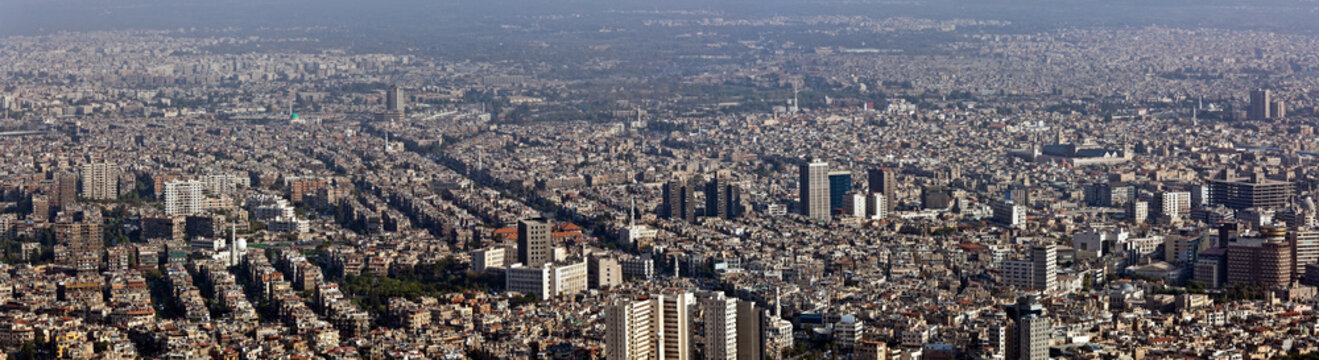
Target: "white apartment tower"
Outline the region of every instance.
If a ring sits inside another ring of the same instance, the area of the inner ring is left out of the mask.
[[[164,200],[165,214],[171,216],[181,216],[194,215],[202,212],[204,200],[203,195],[203,184],[195,180],[187,181],[173,181],[165,183],[164,196]]]
[[[652,302],[645,299],[634,301],[619,300],[606,309],[606,340],[607,350],[606,359],[611,360],[646,360],[653,359],[656,354],[652,337]]]
[[[738,347],[737,318],[737,299],[726,297],[723,292],[714,292],[702,298],[701,303],[705,334],[704,338],[705,348],[705,358],[712,360],[736,360]]]
[[[111,200],[117,198],[118,194],[118,185],[119,169],[117,165],[106,162],[95,162],[84,164],[81,171],[82,181],[82,194],[84,198],[99,200]]]

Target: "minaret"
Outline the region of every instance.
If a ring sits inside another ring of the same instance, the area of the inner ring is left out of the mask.
[[[229,244],[229,248],[230,256],[229,266],[236,266],[238,257],[238,249],[236,239],[236,223],[231,223],[231,239]]]
[[[775,289],[775,300],[774,304],[775,316],[777,318],[782,319],[781,304],[781,288],[777,287]]]

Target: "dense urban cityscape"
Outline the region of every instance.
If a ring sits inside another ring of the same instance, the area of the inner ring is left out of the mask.
[[[1231,27],[1212,21],[1216,6],[1200,21],[1086,23],[967,14],[764,13],[680,5],[605,6],[586,10],[518,9],[503,17],[471,18],[482,27],[425,40],[423,33],[376,41],[347,28],[304,25],[167,27],[33,28],[0,36],[0,359],[1007,359],[1319,359],[1319,210],[1315,199],[1319,176],[1319,29],[1273,24]],[[820,7],[884,9],[885,2],[825,2]],[[1319,12],[1319,3],[1299,1],[1279,11]]]

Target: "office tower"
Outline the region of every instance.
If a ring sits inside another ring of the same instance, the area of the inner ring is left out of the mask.
[[[848,171],[833,171],[828,173],[829,191],[829,195],[830,213],[843,209],[844,198],[852,189],[852,173]]]
[[[1007,308],[1009,317],[1012,321],[1012,330],[1008,335],[1009,339],[1006,358],[1012,360],[1045,360],[1049,359],[1050,333],[1052,327],[1050,319],[1044,316],[1044,310],[1034,295],[1019,297],[1017,304]]]
[[[868,200],[866,205],[867,209],[867,217],[871,219],[882,219],[887,217],[891,214],[888,210],[890,201],[886,196],[881,193],[872,193],[868,196]]]
[[[1226,261],[1220,256],[1201,256],[1195,262],[1193,268],[1193,279],[1204,284],[1209,288],[1217,288],[1222,287],[1226,280]]]
[[[1193,264],[1199,253],[1209,249],[1209,238],[1198,234],[1193,236],[1185,235],[1173,234],[1166,237],[1165,244],[1165,256],[1164,261],[1175,264]]]
[[[1035,245],[1030,248],[1029,258],[1025,260],[1003,260],[1003,276],[1008,284],[1019,288],[1045,292],[1054,291],[1057,287],[1057,269],[1056,246],[1052,244]]]
[[[1129,221],[1135,224],[1139,224],[1145,222],[1148,217],[1149,206],[1148,202],[1134,199],[1128,201],[1126,209],[1126,216]]]
[[[119,169],[116,165],[105,162],[94,162],[82,165],[82,193],[85,198],[96,200],[112,200],[117,198],[118,194],[118,185]]]
[[[1009,200],[1007,201],[998,201],[991,204],[991,208],[994,221],[1002,225],[1010,227],[1021,227],[1025,225],[1026,219],[1026,210],[1024,206],[1016,204],[1015,202]]]
[[[738,346],[737,299],[726,297],[722,291],[702,295],[701,304],[705,334],[704,338],[705,352],[705,359],[734,360],[738,358],[737,352]]]
[[[694,295],[688,291],[674,295],[660,295],[653,298],[651,307],[654,312],[652,316],[652,333],[656,334],[655,344],[656,354],[655,359],[666,360],[688,360],[693,358],[692,349],[692,308],[695,303]]]
[[[391,85],[387,91],[387,99],[386,110],[403,112],[405,107],[404,90],[397,85]]]
[[[70,172],[61,172],[55,175],[56,185],[54,199],[60,210],[69,209],[77,202],[78,188],[78,174]]]
[[[1263,89],[1258,89],[1250,91],[1250,105],[1248,113],[1248,120],[1264,120],[1272,117],[1270,112],[1271,98],[1270,91]]]
[[[851,192],[853,193],[846,194],[844,198],[843,211],[844,216],[851,217],[862,218],[866,218],[866,195],[859,192]]]
[[[927,186],[922,188],[920,197],[923,209],[944,210],[950,208],[952,198],[947,187],[939,185]]]
[[[897,184],[893,169],[888,168],[869,169],[868,176],[868,184],[870,193],[881,193],[887,201],[885,204],[885,214],[892,214],[897,201],[896,195]]]
[[[606,359],[611,360],[649,360],[655,358],[655,342],[652,338],[653,318],[652,302],[646,299],[634,301],[620,300],[606,308],[606,338],[607,352]]]
[[[1111,206],[1111,201],[1112,185],[1106,181],[1100,181],[1084,185],[1083,191],[1085,202],[1088,206],[1105,207]]]
[[[1045,291],[1051,291],[1057,288],[1057,279],[1056,246],[1052,244],[1040,245],[1037,244],[1031,247],[1031,259],[1033,267],[1032,288]]]
[[[767,310],[757,307],[754,301],[748,301],[738,300],[737,305],[737,360],[762,360],[768,346],[765,336],[765,331],[764,327],[769,321]]]
[[[1306,276],[1307,272],[1306,267],[1312,264],[1319,263],[1319,230],[1311,228],[1296,228],[1288,230],[1286,237],[1288,243],[1292,250],[1292,258],[1294,259],[1293,274],[1293,278],[1298,280]]]
[[[1283,208],[1289,205],[1293,189],[1293,184],[1289,182],[1271,179],[1267,178],[1262,171],[1253,172],[1249,177],[1238,177],[1234,169],[1225,169],[1213,179],[1209,180],[1210,205],[1224,205],[1231,209],[1266,208]]]
[[[812,219],[826,220],[830,218],[829,200],[828,163],[818,159],[804,161],[799,166],[799,213]]]
[[[1282,119],[1286,117],[1286,103],[1282,100],[1276,100],[1269,104],[1270,108],[1269,109],[1271,119]]]
[[[661,207],[661,215],[668,219],[695,222],[695,201],[694,190],[690,183],[685,179],[673,179],[664,185],[663,190],[663,203]]]
[[[1176,192],[1167,191],[1158,193],[1154,198],[1154,203],[1150,206],[1159,213],[1157,213],[1159,218],[1177,219],[1184,218],[1189,216],[1191,207],[1191,194],[1188,192]]]
[[[1253,284],[1267,286],[1288,286],[1292,280],[1293,260],[1291,247],[1285,240],[1287,230],[1284,228],[1266,227],[1261,229],[1259,234],[1255,236],[1243,235],[1227,246],[1227,282],[1231,284]]]
[[[706,216],[723,218],[721,219],[727,219],[740,217],[741,213],[741,205],[740,188],[736,185],[729,183],[726,179],[716,178],[709,181],[705,186]]]
[[[528,268],[538,268],[545,264],[553,261],[552,246],[550,235],[550,224],[546,219],[541,218],[519,220],[517,229],[518,237],[517,243],[518,247],[518,261]]]
[[[173,181],[166,183],[165,187],[164,206],[165,214],[169,216],[190,215],[200,214],[203,210],[203,184],[195,180],[187,181]]]
[[[1210,187],[1205,184],[1200,184],[1198,185],[1193,185],[1190,190],[1191,198],[1191,208],[1197,208],[1202,207],[1208,204],[1210,197]]]

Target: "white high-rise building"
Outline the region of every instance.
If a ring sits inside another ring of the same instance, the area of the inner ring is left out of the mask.
[[[387,89],[386,104],[387,110],[396,111],[403,111],[405,107],[404,89],[396,85],[392,85]]]
[[[844,201],[843,208],[847,217],[851,217],[862,218],[866,218],[866,196],[858,191],[844,195]]]
[[[1048,243],[1048,245],[1038,245],[1030,247],[1030,258],[1025,260],[1004,260],[1002,266],[1002,275],[1006,283],[1020,288],[1046,292],[1058,289],[1057,281],[1056,246]]]
[[[193,215],[203,212],[203,207],[204,199],[202,194],[203,190],[203,184],[195,180],[187,181],[173,181],[165,183],[164,196],[164,200],[165,214],[171,216],[180,216]]]
[[[652,301],[644,299],[634,301],[620,300],[606,308],[606,359],[611,360],[649,360],[655,358],[656,353],[654,347],[655,343],[652,337],[653,317]]]
[[[713,360],[736,360],[738,347],[737,318],[737,299],[726,297],[723,292],[714,292],[702,297],[701,303],[705,334],[704,338],[705,348],[705,358]]]
[[[1158,207],[1159,215],[1168,217],[1174,219],[1179,219],[1189,216],[1191,205],[1191,193],[1187,192],[1163,192],[1158,199]]]
[[[84,198],[99,200],[112,200],[118,198],[118,185],[119,169],[117,165],[104,162],[94,162],[94,163],[83,164],[81,173],[82,181],[82,194]]]
[[[799,213],[812,219],[829,220],[830,215],[828,171],[829,163],[819,159],[815,159],[799,165]]]
[[[1017,305],[1009,309],[1013,322],[1011,331],[1005,358],[1015,360],[1047,360],[1049,356],[1049,348],[1051,344],[1050,332],[1052,328],[1051,320],[1044,314],[1044,309],[1033,295],[1019,298]]]
[[[667,360],[689,360],[693,358],[692,351],[692,316],[691,312],[695,302],[693,294],[689,292],[685,292],[675,295],[661,295],[654,298],[652,306],[656,313],[652,316],[654,323],[652,329],[656,335],[656,359]]]
[[[866,215],[871,219],[882,219],[888,217],[888,200],[883,193],[876,192],[869,195],[869,201],[867,205],[868,212]]]
[[[653,297],[643,297],[636,300],[622,300],[616,301],[606,309],[606,358],[612,360],[647,360],[660,359],[689,360],[693,358],[691,349],[692,339],[691,309],[694,304],[694,296],[688,292],[672,295],[660,295]]]

